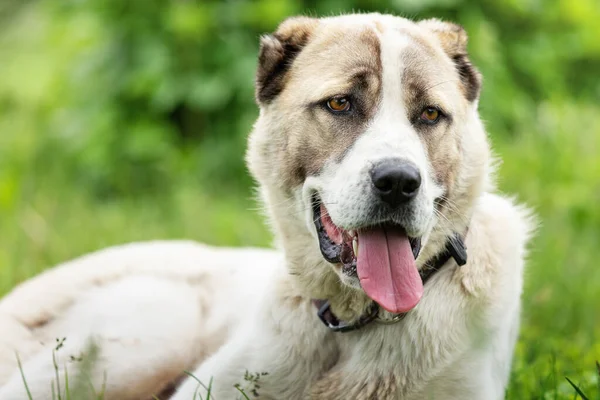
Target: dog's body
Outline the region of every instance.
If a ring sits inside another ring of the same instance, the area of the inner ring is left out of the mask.
[[[263,39],[257,77],[257,98],[262,111],[250,137],[248,160],[273,224],[280,251],[215,249],[193,244],[163,243],[134,245],[100,252],[50,271],[17,289],[0,303],[0,327],[3,333],[0,358],[0,400],[22,398],[25,390],[12,353],[18,350],[35,399],[45,398],[54,373],[51,353],[54,337],[67,337],[63,348],[55,352],[66,357],[83,351],[90,336],[99,347],[98,359],[90,375],[95,386],[102,385],[102,371],[107,371],[107,399],[142,399],[161,391],[181,377],[181,371],[200,366],[172,397],[178,400],[191,399],[202,380],[217,400],[236,398],[238,384],[251,395],[269,399],[502,399],[518,330],[524,249],[531,228],[527,211],[492,192],[489,152],[485,133],[477,113],[480,78],[466,56],[466,33],[458,26],[433,20],[416,23],[397,17],[369,14],[320,19],[301,18],[286,20],[275,34]],[[354,324],[376,303],[380,320],[406,313],[401,321],[388,325],[375,321],[352,333],[331,332],[317,317],[313,299],[326,299],[337,317]],[[452,236],[464,238],[469,260],[462,268],[451,258],[423,285],[420,275],[443,250]],[[243,380],[245,372],[261,374],[258,383]],[[76,362],[71,361],[68,373],[76,375]]]

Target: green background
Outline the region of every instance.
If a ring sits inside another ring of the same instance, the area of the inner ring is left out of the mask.
[[[563,378],[568,376],[593,398],[600,398],[594,361],[600,358],[600,6],[597,0],[492,0],[479,2],[468,0],[284,1],[280,0],[234,1],[134,0],[0,1],[0,293],[49,266],[81,254],[113,244],[155,238],[191,238],[214,244],[241,245],[268,245],[271,239],[253,200],[252,183],[242,162],[246,136],[257,113],[253,98],[253,83],[259,34],[273,31],[282,19],[291,15],[331,15],[354,10],[390,12],[412,18],[440,17],[460,23],[469,31],[471,57],[485,76],[480,109],[498,157],[498,182],[500,189],[535,209],[541,224],[532,245],[527,269],[522,329],[507,399],[572,399],[574,391]]]

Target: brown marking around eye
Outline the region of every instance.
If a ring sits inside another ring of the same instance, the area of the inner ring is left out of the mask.
[[[440,94],[450,99],[456,99],[457,103],[450,104],[452,110],[435,125],[415,127],[424,145],[437,183],[442,186],[447,195],[451,194],[455,182],[461,157],[460,144],[461,137],[449,114],[454,111],[458,112],[464,107],[461,102],[460,92],[457,87],[460,83],[453,69],[452,63],[439,58],[444,55],[434,51],[423,39],[415,42],[415,46],[407,48],[402,56],[405,67],[403,71],[402,79],[403,95],[408,119],[412,121],[418,119],[424,107],[437,104]]]
[[[303,183],[307,176],[318,174],[327,161],[339,161],[360,135],[364,133],[369,120],[374,116],[380,100],[381,84],[381,67],[379,38],[373,29],[369,28],[358,32],[329,30],[328,35],[338,38],[345,37],[345,41],[332,41],[331,37],[315,38],[315,44],[303,54],[302,66],[291,72],[294,78],[284,90],[281,101],[290,105],[297,101],[295,94],[306,90],[306,97],[321,99],[320,95],[313,93],[306,81],[310,79],[317,84],[321,69],[327,60],[335,59],[337,65],[343,66],[335,80],[343,82],[343,86],[328,88],[332,95],[341,94],[347,95],[352,104],[350,112],[346,115],[333,115],[322,106],[312,103],[293,117],[294,122],[284,125],[285,151],[280,151],[283,177],[291,188]],[[326,58],[316,47],[325,43],[321,51],[327,52]]]

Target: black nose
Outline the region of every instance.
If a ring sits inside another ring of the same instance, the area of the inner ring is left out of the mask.
[[[376,164],[372,169],[370,173],[375,192],[383,201],[394,207],[399,206],[409,201],[415,197],[421,184],[421,177],[418,169],[411,163],[403,160],[395,159],[389,159]]]

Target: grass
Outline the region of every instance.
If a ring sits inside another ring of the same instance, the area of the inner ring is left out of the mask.
[[[596,205],[599,194],[600,163],[594,150],[600,145],[600,121],[594,120],[586,127],[573,116],[581,111],[592,111],[592,108],[577,104],[565,105],[560,109],[547,110],[551,119],[548,126],[509,141],[496,140],[496,150],[503,156],[504,162],[499,169],[499,187],[533,206],[539,217],[541,224],[538,232],[532,243],[525,279],[524,307],[521,332],[507,397],[513,399],[573,399],[573,389],[563,377],[567,376],[593,399],[599,399],[598,375],[594,369],[595,362],[600,359],[600,269],[596,267],[600,237],[600,209]],[[587,135],[575,136],[569,133],[586,128]]]
[[[53,352],[53,362],[55,374],[55,380],[51,381],[52,395],[52,400],[65,400],[86,398],[91,398],[97,400],[104,400],[104,391],[105,379],[101,390],[97,393],[92,384],[87,385],[84,379],[77,379],[77,389],[71,390],[69,384],[69,380],[66,367],[65,366],[64,391],[61,390],[61,381],[59,377],[59,368],[56,362],[56,351],[60,350],[65,339],[57,339],[57,346]],[[254,397],[258,397],[258,392],[260,380],[266,373],[251,374],[247,370],[243,378],[246,383],[247,389],[242,388],[240,384],[233,385],[240,394],[237,400],[251,400],[247,393],[251,393]],[[193,396],[192,400],[215,400],[211,395],[213,381],[211,377],[208,385],[206,385],[190,372],[184,371],[189,377],[197,382],[198,386]],[[566,381],[572,388],[574,395],[573,399],[577,399],[578,395],[582,400],[591,400],[600,398],[600,364],[596,361],[597,376],[595,376],[598,391],[597,397],[591,397],[582,390],[580,386],[574,383],[569,377],[565,377]],[[566,385],[559,385],[550,395],[546,394],[538,398],[549,399],[559,399],[559,391],[569,397],[569,391],[562,388]],[[17,356],[18,367],[26,390],[28,400],[33,400],[19,357]],[[92,363],[84,363],[80,368],[80,375],[87,376],[86,372],[92,367]],[[89,353],[93,361],[95,351],[93,345]],[[207,391],[204,398],[198,393],[201,388]],[[158,396],[153,395],[152,400],[161,400]],[[87,386],[87,390],[81,389]]]
[[[79,361],[77,378],[74,386],[69,386],[69,377],[67,368],[65,366],[63,379],[60,378],[60,372],[56,357],[57,352],[61,350],[67,338],[57,338],[55,347],[52,353],[53,366],[55,376],[51,383],[52,400],[79,400],[84,399],[105,400],[106,372],[100,392],[96,390],[88,377],[91,370],[97,358],[99,349],[93,342],[89,344],[88,348],[75,360],[71,356],[71,361]],[[243,378],[246,383],[245,388],[240,384],[236,384],[234,387],[240,394],[237,400],[251,400],[246,392],[252,393],[257,398],[260,380],[267,373],[257,373],[253,374],[246,371]],[[214,400],[212,393],[212,388],[213,380],[211,378],[207,386],[190,372],[184,371],[186,375],[197,382],[198,386],[193,396],[192,400]],[[25,387],[28,400],[34,400],[29,388],[25,374],[19,356],[16,355],[18,367]],[[201,389],[207,390],[204,397],[198,393]],[[152,400],[161,400],[158,396],[153,395]]]

